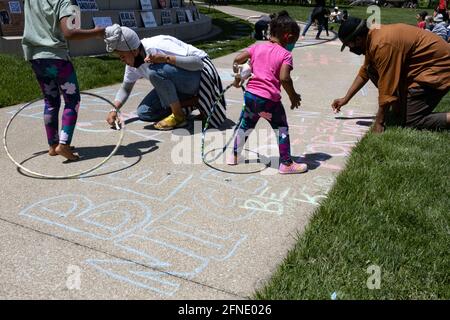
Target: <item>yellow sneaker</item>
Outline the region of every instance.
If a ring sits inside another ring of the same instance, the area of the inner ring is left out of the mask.
[[[182,127],[187,125],[187,122],[185,117],[181,118],[177,118],[174,114],[172,114],[155,124],[154,127],[159,130],[170,130],[175,128]]]

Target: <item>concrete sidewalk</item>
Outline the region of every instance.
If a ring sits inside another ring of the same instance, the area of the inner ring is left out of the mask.
[[[130,119],[122,147],[108,163],[95,172],[77,180],[48,180],[32,178],[18,172],[1,149],[0,154],[0,178],[2,182],[0,209],[0,299],[232,299],[247,298],[268,279],[295,243],[296,234],[303,231],[314,210],[326,195],[356,142],[367,130],[376,109],[377,94],[374,87],[364,88],[338,117],[331,112],[330,104],[333,99],[344,95],[362,62],[360,58],[347,52],[339,53],[340,42],[329,42],[324,44],[294,49],[293,80],[303,99],[302,109],[291,111],[287,97],[283,92],[283,102],[287,110],[290,129],[292,154],[309,164],[309,172],[301,175],[280,176],[275,166],[256,174],[225,174],[201,164],[200,153],[201,134],[193,128],[166,132],[153,131],[148,123],[133,120],[135,108],[152,86],[146,81],[139,81],[124,109],[126,117]],[[84,96],[78,125],[73,143],[85,160],[70,164],[62,164],[62,159],[36,153],[47,150],[42,119],[42,101],[29,108],[12,124],[8,140],[12,154],[31,169],[50,174],[66,174],[91,167],[110,153],[118,138],[118,133],[109,129],[104,120],[110,107],[97,99]],[[207,132],[207,152],[223,146],[239,116],[243,99],[241,90],[232,88],[226,93],[229,120],[227,130]],[[278,153],[275,137],[267,122],[261,120],[253,135],[258,137],[257,143],[248,148],[275,161]],[[214,60],[225,86],[231,82],[233,54]],[[245,172],[262,169],[263,164],[251,161],[234,168],[216,162],[218,168]],[[0,109],[0,125],[3,129],[17,107]],[[119,85],[92,90],[111,100]]]

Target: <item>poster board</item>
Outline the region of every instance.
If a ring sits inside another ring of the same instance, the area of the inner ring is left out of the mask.
[[[171,11],[169,10],[161,10],[161,17],[162,25],[168,25],[172,24]]]
[[[128,13],[128,11],[126,12],[120,12],[119,15],[122,27],[123,26],[125,26],[131,28],[137,28],[137,26],[134,12],[130,11]]]
[[[93,17],[93,19],[95,27],[101,27],[106,28],[104,27],[112,26],[113,25],[111,17]]]
[[[78,7],[79,5],[80,11],[98,11],[98,4],[97,6],[96,0],[76,0]]]
[[[0,34],[4,36],[23,36],[24,26],[23,1],[10,1],[0,0]]]
[[[176,11],[177,19],[179,24],[182,24],[187,22],[186,19],[186,12],[183,10],[178,10]]]
[[[152,6],[151,0],[140,0],[142,10],[145,11],[151,10],[153,9]]]
[[[156,27],[157,25],[153,12],[149,11],[145,11],[147,12],[141,12],[141,15],[145,28]]]
[[[190,9],[186,9],[185,12],[189,23],[190,22],[194,22],[192,11]]]
[[[10,13],[14,14],[18,14],[22,13],[22,7],[20,1],[9,1],[8,3],[10,11]]]

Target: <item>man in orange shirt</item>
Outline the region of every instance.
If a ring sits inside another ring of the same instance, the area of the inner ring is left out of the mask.
[[[374,132],[384,132],[385,111],[391,106],[401,115],[402,125],[419,129],[440,130],[450,128],[450,113],[432,113],[435,108],[450,89],[450,45],[433,33],[405,24],[378,25],[378,28],[368,28],[365,20],[351,17],[343,23],[339,31],[339,37],[343,44],[341,50],[348,46],[352,52],[358,55],[365,54],[365,61],[345,97],[333,101],[332,108],[336,113],[366,84],[369,79],[376,85],[379,91],[379,107],[373,129]]]

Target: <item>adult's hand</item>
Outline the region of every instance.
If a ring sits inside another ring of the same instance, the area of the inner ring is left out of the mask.
[[[331,106],[334,112],[335,113],[339,113],[341,108],[348,103],[348,102],[346,98],[339,98],[334,100]]]
[[[236,74],[235,77],[233,84],[234,87],[236,88],[240,88],[243,82],[242,79],[239,74]]]
[[[113,126],[118,118],[117,112],[113,111],[111,111],[110,113],[109,111],[106,121],[107,121],[109,125]]]
[[[377,121],[376,121],[373,126],[372,128],[372,132],[377,133],[383,133],[385,129],[385,128],[384,124]]]
[[[150,63],[158,64],[161,63],[168,63],[168,56],[164,54],[156,54],[152,55],[148,55],[144,60],[145,62]]]

